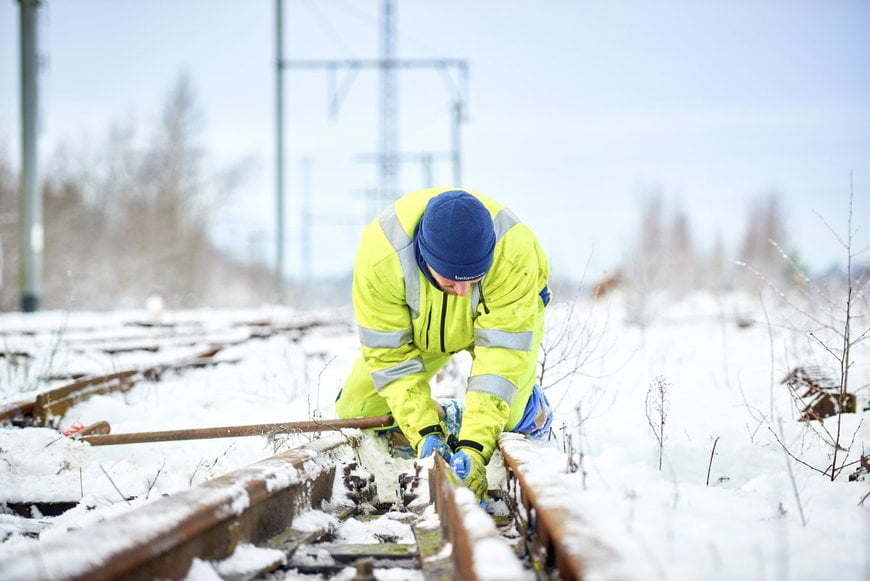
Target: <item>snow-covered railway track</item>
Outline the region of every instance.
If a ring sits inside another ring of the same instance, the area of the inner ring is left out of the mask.
[[[32,425],[47,426],[63,416],[71,406],[90,397],[107,393],[128,391],[138,379],[144,378],[154,381],[166,372],[206,366],[215,363],[212,357],[221,350],[221,346],[212,346],[193,356],[179,360],[147,367],[130,369],[107,374],[82,378],[61,386],[41,392],[33,398],[0,406],[0,421],[8,420],[14,424],[28,426]]]
[[[394,482],[376,482],[374,473],[360,463],[359,431],[327,436],[201,484],[84,527],[41,541],[22,554],[0,559],[0,577],[7,579],[181,579],[206,562],[225,579],[292,579],[302,575],[324,578],[343,577],[378,578],[379,571],[391,569],[390,578],[423,579],[580,579],[595,568],[603,579],[601,563],[614,560],[612,552],[589,536],[577,514],[558,506],[552,514],[554,500],[562,496],[526,472],[523,457],[536,453],[525,440],[504,440],[500,444],[508,474],[506,489],[490,491],[499,506],[513,508],[488,514],[439,457],[416,462]],[[350,541],[337,533],[348,521],[368,522],[379,519],[382,524],[373,542]],[[377,486],[393,487],[397,491],[395,503],[378,502]],[[404,535],[395,531],[400,525],[412,532]]]
[[[167,372],[235,362],[226,358],[214,358],[217,353],[249,341],[280,335],[289,336],[291,341],[312,330],[348,325],[344,322],[309,317],[295,321],[273,321],[269,320],[237,321],[210,327],[200,323],[147,325],[143,323],[129,322],[119,327],[88,327],[48,331],[2,330],[7,345],[0,351],[0,357],[29,360],[35,357],[27,349],[54,349],[95,358],[95,353],[112,356],[110,373],[85,373],[69,370],[64,374],[38,378],[40,382],[53,385],[25,399],[0,403],[0,421],[19,426],[53,426],[71,406],[92,396],[129,390],[139,379],[157,381]],[[146,365],[137,360],[128,360],[123,357],[134,352],[168,353]],[[37,338],[21,350],[10,349],[9,345],[22,338]]]
[[[137,365],[123,355],[111,357],[113,373],[88,376],[37,394],[34,400],[0,409],[0,420],[22,426],[58,428],[80,418],[86,424],[105,419],[122,433],[63,438],[52,429],[9,430],[0,457],[12,474],[28,465],[29,458],[11,452],[21,442],[33,442],[40,472],[39,480],[7,479],[5,507],[0,506],[0,543],[9,543],[0,554],[0,579],[46,579],[185,578],[193,568],[206,567],[226,578],[292,579],[303,575],[350,578],[359,567],[361,579],[372,568],[376,579],[387,569],[399,569],[387,577],[407,579],[578,579],[609,554],[577,521],[573,512],[552,503],[571,494],[555,494],[526,471],[522,455],[538,453],[529,442],[504,435],[492,466],[501,466],[501,478],[490,476],[492,503],[489,515],[441,460],[409,461],[389,457],[384,439],[354,431],[327,437],[239,469],[254,460],[303,441],[292,429],[271,429],[322,416],[305,410],[313,389],[296,392],[292,378],[308,373],[306,364],[325,361],[323,345],[333,340],[331,329],[319,329],[303,348],[293,346],[295,334],[328,324],[304,322],[284,325],[249,323],[251,337],[266,340],[226,350],[210,341],[182,351],[163,354],[159,361],[144,355]],[[204,411],[166,423],[156,410],[173,415],[173,408],[158,405],[183,393],[185,412]],[[244,388],[247,377],[291,365],[294,371],[249,390]],[[226,362],[226,356],[240,356],[239,364],[176,377],[163,372]],[[341,533],[347,527],[371,527],[365,539]],[[273,423],[237,425],[242,417]],[[118,391],[130,393],[119,397],[85,399]],[[213,445],[218,438],[240,438],[221,447]],[[240,409],[220,416],[228,401]],[[320,434],[330,421],[318,420]],[[105,345],[99,338],[81,344]],[[203,428],[219,424],[238,429]],[[180,445],[193,437],[200,442]],[[281,411],[266,410],[265,402]]]
[[[284,530],[296,514],[312,507],[318,507],[331,496],[335,465],[329,461],[328,452],[346,444],[342,438],[327,438],[286,452],[92,525],[39,543],[32,551],[0,561],[0,575],[5,579],[180,579],[186,575],[194,559],[219,561],[231,555],[237,547],[246,543],[261,543]]]

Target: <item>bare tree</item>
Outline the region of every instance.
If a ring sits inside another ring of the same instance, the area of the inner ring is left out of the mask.
[[[853,215],[854,189],[850,188],[848,223],[845,238],[839,236],[834,229],[828,226],[829,229],[844,249],[846,256],[846,295],[843,315],[840,325],[837,329],[837,343],[828,343],[823,339],[814,334],[810,334],[837,362],[839,370],[839,383],[836,420],[836,433],[834,438],[833,453],[830,475],[832,482],[846,464],[848,457],[848,449],[841,448],[842,429],[842,417],[845,409],[844,404],[848,391],[850,370],[853,364],[852,357],[856,346],[870,336],[870,326],[866,323],[854,331],[852,325],[867,317],[867,312],[856,315],[855,307],[863,301],[866,306],[866,292],[870,284],[870,280],[863,278],[853,279],[853,263],[866,249],[854,251],[854,241],[857,230],[853,229]],[[842,449],[846,452],[846,457],[838,467],[838,453]]]
[[[788,247],[785,223],[778,194],[772,192],[754,200],[750,208],[749,217],[739,253],[739,260],[760,272],[764,272],[774,285],[781,285],[786,273],[778,251],[768,241],[775,240],[783,249]],[[756,276],[742,276],[738,283],[745,288],[758,290],[763,284]]]
[[[677,209],[671,218],[665,258],[667,265],[665,273],[667,280],[667,286],[673,296],[678,297],[697,286],[697,261],[691,232],[687,215],[682,209]]]
[[[626,275],[626,283],[627,315],[630,321],[644,328],[651,321],[653,308],[651,303],[653,294],[661,285],[666,248],[662,215],[663,211],[663,203],[660,193],[654,193],[642,205],[637,239],[631,247],[624,271]]]
[[[725,247],[721,234],[716,235],[711,253],[706,265],[706,268],[702,269],[702,276],[704,280],[704,286],[717,294],[722,293],[727,287],[729,276]]]
[[[212,213],[237,185],[244,167],[242,163],[215,171],[209,167],[207,153],[200,143],[202,124],[190,80],[183,74],[169,93],[162,113],[150,134],[144,136],[132,122],[112,124],[104,141],[92,146],[77,144],[77,151],[61,145],[46,162],[42,188],[45,228],[44,295],[42,302],[46,308],[110,308],[140,306],[151,293],[161,293],[168,307],[186,307],[207,304],[259,304],[271,297],[271,273],[261,265],[245,265],[219,253],[208,236]],[[1,298],[3,308],[17,309],[18,210],[17,179],[0,144],[0,237],[4,245],[6,290]]]

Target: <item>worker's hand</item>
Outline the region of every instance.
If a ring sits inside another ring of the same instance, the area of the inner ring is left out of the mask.
[[[486,476],[486,463],[483,458],[477,451],[467,448],[463,448],[454,454],[450,463],[452,468],[456,474],[475,495],[480,500],[482,504],[486,502],[488,491]]]
[[[428,434],[420,443],[418,454],[418,458],[425,458],[436,452],[442,456],[446,462],[450,462],[452,454],[450,448],[441,436],[437,434]]]

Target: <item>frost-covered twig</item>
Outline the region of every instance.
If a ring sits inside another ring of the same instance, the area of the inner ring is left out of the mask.
[[[555,309],[567,309],[567,313],[557,319],[548,315],[546,332],[540,347],[538,367],[538,383],[547,394],[555,410],[560,409],[571,392],[575,380],[579,377],[602,379],[613,375],[619,368],[600,369],[596,374],[592,368],[600,368],[616,345],[616,339],[608,336],[610,317],[609,309],[603,318],[598,316],[594,302],[583,314],[579,313],[581,305],[579,288],[577,297],[565,302],[549,306],[548,313]],[[594,405],[585,407],[585,412],[591,412],[604,399],[604,388],[597,390],[584,390],[584,394],[598,398]],[[553,395],[555,390],[560,390],[561,394]],[[621,366],[625,366],[632,353]]]
[[[785,455],[785,462],[787,467],[792,488],[803,526],[806,527],[806,520],[803,509],[793,470],[789,458],[790,454],[787,449],[783,446],[783,448]],[[782,423],[780,419],[779,426],[782,432]]]
[[[166,462],[166,458],[164,455],[163,461],[161,467],[157,471],[153,479],[147,481],[147,488],[145,498],[145,500],[148,500],[150,493],[155,485],[165,466]]]
[[[851,462],[847,462],[849,456],[854,445],[856,437],[860,430],[863,424],[863,419],[862,419],[853,433],[849,445],[844,448],[840,447],[845,452],[845,457],[838,468],[835,463],[832,463],[831,469],[832,473],[832,481],[845,469],[850,466],[860,462],[860,458],[857,460]]]
[[[582,401],[579,401],[575,407],[574,411],[578,422],[577,433],[577,449],[575,454],[573,447],[573,440],[569,435],[569,443],[572,449],[569,455],[571,464],[570,471],[575,472],[579,470],[581,474],[581,481],[583,489],[587,490],[587,473],[584,462],[585,455],[583,451],[583,440],[584,436],[583,431],[584,422],[585,418],[581,412],[582,406]]]
[[[774,343],[772,330],[770,322],[770,318],[762,295],[760,299],[762,310],[765,317],[768,334],[770,358],[770,375],[769,379],[770,383],[770,405],[769,416],[773,419],[774,411],[774,387],[775,383],[774,378],[774,370],[775,366],[774,361]]]
[[[101,470],[107,478],[113,487],[119,495],[128,505],[132,506],[130,502],[127,498],[119,489],[111,477],[106,471],[101,464],[99,466]]]
[[[601,378],[613,375],[613,371],[600,374],[591,373],[589,369],[592,365],[603,361],[615,345],[615,340],[608,344],[604,344],[609,324],[609,312],[601,324],[592,319],[595,313],[594,308],[590,308],[582,321],[578,323],[576,309],[578,301],[570,301],[567,315],[561,319],[559,329],[549,331],[541,345],[538,382],[546,391],[579,375],[592,378]]]
[[[709,486],[712,464],[715,453],[717,442],[718,444],[719,437],[717,436],[714,441],[711,452],[709,461],[706,482],[706,486]]]
[[[200,468],[205,468],[208,472],[206,479],[214,475],[212,471],[219,461],[228,454],[231,449],[236,446],[234,442],[228,446],[223,452],[212,460],[210,464],[208,462],[205,458],[201,458],[194,470],[189,479],[189,485],[193,485],[194,478]]]
[[[793,454],[776,433],[769,425],[768,428],[781,447],[786,453],[790,457],[796,462],[801,464],[814,471],[827,476],[827,471],[815,467]]]
[[[763,274],[748,264],[742,261],[734,261],[735,265],[744,268],[765,283],[766,286],[771,290],[786,304],[797,312],[818,325],[822,328],[832,329],[831,325],[819,319],[810,312],[791,301],[785,293],[772,282],[766,278]],[[779,325],[792,330],[797,331],[798,329],[794,327],[788,327]]]
[[[663,453],[663,445],[665,438],[665,425],[669,408],[668,394],[667,392],[670,384],[664,375],[660,375],[655,377],[647,392],[646,403],[646,414],[649,425],[659,446],[659,455],[658,468],[661,472]]]
[[[316,384],[316,396],[318,407],[320,400],[320,389],[323,375],[327,368],[337,359],[337,355],[334,355],[324,363],[318,373]],[[320,420],[322,416],[320,409],[316,407],[312,410],[309,394],[308,398],[309,418],[313,420]]]

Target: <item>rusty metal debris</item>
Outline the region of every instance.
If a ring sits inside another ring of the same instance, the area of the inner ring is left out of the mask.
[[[817,366],[799,366],[791,370],[781,383],[786,384],[801,407],[800,421],[821,420],[842,413],[856,413],[857,401],[856,395],[842,390],[838,381],[833,378],[824,370]]]

